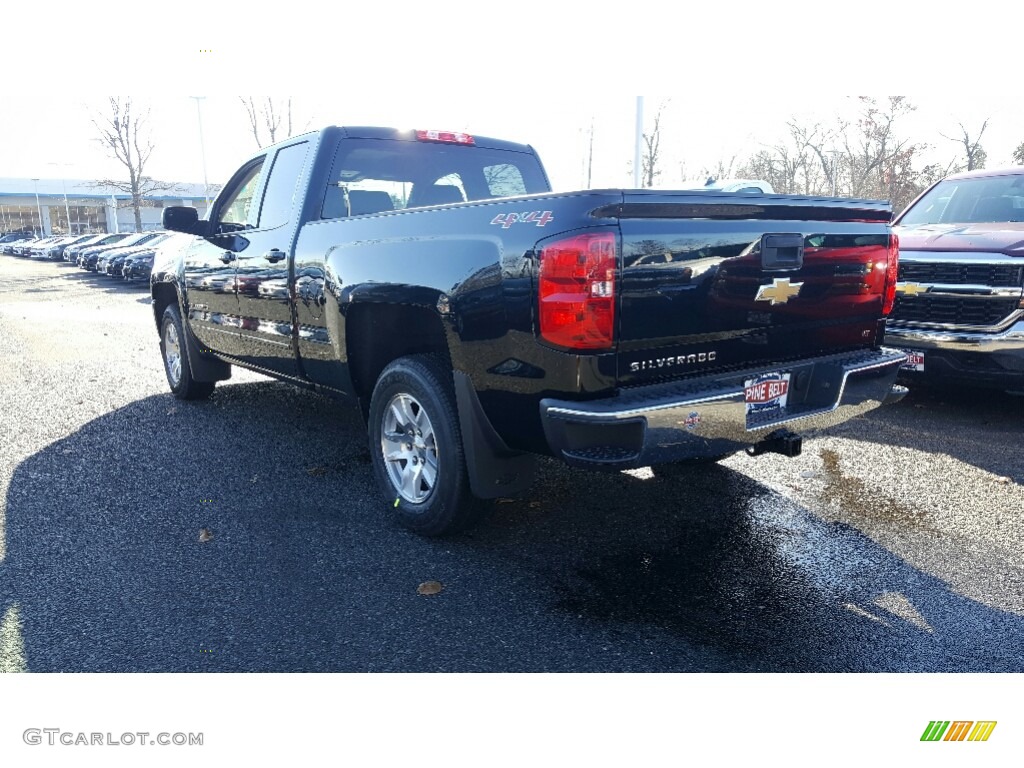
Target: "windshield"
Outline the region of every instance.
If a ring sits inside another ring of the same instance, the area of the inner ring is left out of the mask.
[[[1024,221],[1024,174],[944,180],[935,186],[902,215],[897,223],[902,226],[915,226],[948,223],[994,223]]]

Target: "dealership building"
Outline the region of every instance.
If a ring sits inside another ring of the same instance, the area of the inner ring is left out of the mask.
[[[84,180],[0,178],[0,232],[30,231],[37,234],[76,234],[108,232],[134,232],[136,228],[131,196],[119,189]],[[161,191],[146,195],[141,210],[142,230],[160,229],[163,207],[183,205],[198,208],[200,217],[205,215],[207,205],[204,184],[175,184],[172,191]]]

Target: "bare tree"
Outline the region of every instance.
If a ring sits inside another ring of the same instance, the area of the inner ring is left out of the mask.
[[[714,164],[702,167],[699,176],[704,179],[711,178],[718,180],[732,177],[734,168],[736,161],[736,155],[732,155],[727,161],[720,157]],[[681,165],[682,172],[685,173],[685,166]]]
[[[97,115],[91,120],[101,136],[97,140],[103,145],[109,155],[121,163],[127,171],[128,179],[98,179],[97,184],[114,188],[131,195],[130,207],[134,210],[135,230],[142,231],[141,209],[146,197],[158,192],[178,191],[182,186],[172,182],[162,182],[145,175],[145,168],[154,148],[146,124],[149,114],[148,108],[137,114],[131,98],[109,97],[109,112],[104,115]]]
[[[968,129],[962,122],[958,123],[961,135],[953,137],[939,133],[945,139],[960,144],[964,147],[964,156],[966,160],[966,166],[964,170],[971,171],[984,168],[987,158],[987,154],[980,144],[981,139],[986,129],[990,118],[986,118],[983,122],[976,137],[972,138]]]
[[[660,146],[660,121],[663,111],[669,100],[665,100],[659,106],[655,116],[651,133],[644,133],[642,137],[644,146],[641,161],[642,181],[643,187],[653,187],[655,178],[662,173],[658,166]]]
[[[774,145],[767,145],[741,165],[739,172],[742,177],[768,181],[777,192],[797,194],[823,194],[831,188],[835,164],[826,158],[827,146],[833,143],[835,132],[817,123],[807,126],[794,117],[786,122],[787,136]]]
[[[1024,142],[1023,142],[1017,146],[1013,153],[1013,162],[1019,165],[1024,165]]]
[[[838,119],[832,126],[816,123],[807,125],[795,116],[788,121],[786,137],[773,145],[767,145],[747,158],[738,171],[741,176],[766,180],[779,192],[791,193],[889,199],[896,210],[900,209],[936,178],[940,178],[953,167],[936,164],[920,167],[927,144],[912,141],[899,132],[900,119],[917,109],[903,97],[895,96],[882,101],[867,97],[860,97],[860,115],[851,124]]]
[[[917,109],[904,96],[891,96],[880,106],[875,98],[860,97],[862,111],[852,134],[847,132],[844,142],[846,152],[845,161],[849,175],[849,195],[855,197],[888,198],[896,209],[916,194],[913,163],[928,146],[912,142],[908,137],[901,137],[897,129],[898,120]]]
[[[294,128],[292,104],[291,97],[277,100],[269,96],[258,102],[253,96],[239,98],[246,111],[253,136],[259,148],[288,138],[295,134]],[[308,119],[300,131],[307,129],[310,123]]]

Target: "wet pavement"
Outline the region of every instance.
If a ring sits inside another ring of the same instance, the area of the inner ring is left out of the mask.
[[[59,264],[0,258],[0,668],[39,671],[883,671],[1024,671],[1024,460],[1024,399],[995,392],[914,389],[908,399],[805,441],[800,458],[739,456],[668,479],[645,469],[608,475],[575,471],[546,459],[528,497],[496,503],[483,524],[458,538],[426,541],[397,527],[376,494],[359,414],[342,404],[240,370],[205,403],[179,403],[167,393],[147,291]],[[421,583],[437,580],[438,594],[417,594]]]

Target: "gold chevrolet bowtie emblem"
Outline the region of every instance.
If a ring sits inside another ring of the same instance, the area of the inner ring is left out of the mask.
[[[755,297],[755,301],[770,301],[771,305],[782,304],[786,303],[792,298],[798,295],[804,282],[796,283],[791,283],[789,278],[775,278],[771,285],[761,285]]]
[[[899,294],[909,296],[915,296],[922,293],[927,293],[929,289],[928,286],[917,283],[898,283],[896,287],[896,292]]]

